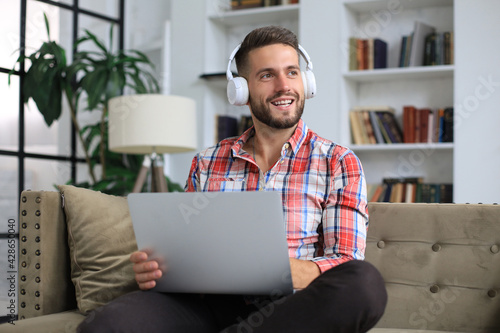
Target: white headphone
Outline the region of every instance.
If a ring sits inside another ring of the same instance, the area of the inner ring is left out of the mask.
[[[241,77],[233,77],[230,67],[233,60],[241,45],[240,43],[232,52],[229,59],[226,75],[228,81],[227,88],[227,95],[229,102],[233,105],[243,106],[247,104],[249,95],[248,84],[245,78]],[[305,98],[309,99],[316,95],[316,84],[315,77],[312,71],[313,66],[309,56],[305,50],[300,45],[298,46],[300,53],[307,63],[306,71],[301,72],[303,82]]]

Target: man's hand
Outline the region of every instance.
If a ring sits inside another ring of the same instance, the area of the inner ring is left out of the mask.
[[[294,289],[303,289],[309,285],[313,280],[321,274],[319,267],[313,262],[308,260],[301,260],[294,258],[290,258],[290,264],[293,286]]]
[[[159,265],[157,261],[151,260],[148,261],[148,254],[142,251],[138,251],[130,254],[130,261],[134,263],[133,268],[135,275],[135,279],[138,285],[141,290],[147,290],[152,288],[156,286],[156,280],[162,276],[162,272],[159,268]]]

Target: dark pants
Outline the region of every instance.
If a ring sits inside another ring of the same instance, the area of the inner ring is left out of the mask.
[[[118,298],[91,313],[78,328],[78,332],[90,332],[95,333],[108,332],[228,332],[248,333],[271,332],[344,332],[348,333],[365,332],[374,326],[383,314],[387,300],[387,296],[383,279],[375,267],[366,262],[355,260],[338,266],[322,274],[305,289],[287,297],[271,300],[262,300],[249,304],[243,296],[226,295],[165,294],[148,291],[135,292]]]

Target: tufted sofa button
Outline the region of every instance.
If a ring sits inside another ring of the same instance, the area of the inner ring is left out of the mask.
[[[40,210],[36,210],[35,213],[36,216],[40,216],[41,214]]]
[[[35,294],[36,297],[40,297],[40,292],[38,291],[36,291]]]
[[[493,289],[489,289],[487,293],[490,298],[493,298],[497,296],[497,291]]]
[[[41,281],[40,277],[36,277],[35,280],[36,283],[40,283]]]
[[[38,263],[36,263],[35,266],[36,269],[40,269],[40,264]]]
[[[385,248],[385,242],[381,240],[382,241],[377,242],[377,247],[381,249]]]
[[[21,295],[25,295],[26,294],[26,290],[25,289],[21,289],[20,292]]]
[[[27,254],[27,250],[26,249],[22,249],[21,252],[24,256],[25,255]]]
[[[27,211],[25,210],[24,210],[21,212],[22,216],[26,216],[27,215]]]
[[[40,305],[38,304],[36,304],[35,307],[36,310],[40,310]]]
[[[439,292],[440,289],[438,285],[432,285],[430,288],[431,293],[435,293]]]
[[[25,196],[22,197],[22,201],[23,203],[27,202],[27,197]]]
[[[498,245],[494,244],[496,245],[492,245],[490,249],[490,251],[494,254],[498,253],[499,252],[499,248]]]
[[[26,307],[26,303],[24,302],[23,302],[20,304],[21,308],[25,308]]]
[[[22,228],[25,229],[27,228],[27,223],[22,223]]]
[[[435,252],[437,252],[441,250],[441,245],[437,243],[436,243],[432,245],[432,250]]]
[[[38,223],[36,223],[35,226],[36,229],[40,229],[40,224]]]
[[[38,196],[35,200],[36,203],[41,203],[41,198],[39,197]]]

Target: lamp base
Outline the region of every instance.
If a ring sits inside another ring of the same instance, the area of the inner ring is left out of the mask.
[[[141,192],[143,188],[146,181],[147,181],[147,192],[168,192],[168,187],[163,171],[163,161],[161,156],[154,153],[150,155],[145,155],[145,157],[137,178],[132,191],[133,193],[137,193]]]

